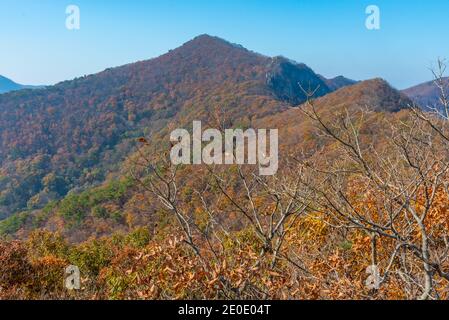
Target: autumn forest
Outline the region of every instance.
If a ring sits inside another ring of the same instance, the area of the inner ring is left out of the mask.
[[[431,82],[401,92],[380,78],[356,82],[341,76],[329,80],[305,65],[283,57],[267,57],[216,37],[202,35],[159,57],[126,65],[43,88],[24,89],[0,94],[0,299],[88,299],[99,300],[124,299],[317,300],[430,300],[449,299],[449,94],[445,60],[438,60],[429,76]],[[193,120],[201,120],[206,128],[227,129],[269,128],[279,130],[279,170],[274,176],[262,176],[255,165],[173,165],[170,159],[170,132],[176,128],[190,128]],[[81,277],[79,290],[67,290],[62,283],[68,265],[78,266]]]

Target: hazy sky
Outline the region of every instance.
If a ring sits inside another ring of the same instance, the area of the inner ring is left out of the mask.
[[[228,0],[71,0],[0,0],[0,74],[24,84],[49,84],[100,71],[106,68],[155,57],[179,46],[197,35],[205,33],[218,36],[269,56],[282,55],[307,64],[317,72],[329,77],[341,74],[354,79],[361,80],[380,76],[399,88],[404,88],[430,79],[431,75],[428,69],[438,57],[449,57],[449,0]],[[76,31],[65,29],[66,7],[71,4],[79,6],[81,13],[81,29]],[[366,7],[373,4],[380,8],[382,29],[373,31],[365,27]]]

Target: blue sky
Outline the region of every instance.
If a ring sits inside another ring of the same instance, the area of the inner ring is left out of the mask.
[[[0,0],[0,74],[24,84],[49,84],[100,71],[106,68],[155,57],[179,46],[197,35],[205,33],[218,36],[269,56],[282,55],[307,64],[317,72],[329,77],[341,75],[360,80],[381,76],[398,88],[404,88],[431,79],[429,68],[438,57],[449,57],[449,42],[447,38],[449,27],[449,0],[443,0],[275,0],[70,0]],[[79,5],[81,13],[81,30],[70,31],[65,28],[66,6],[71,4]],[[378,5],[381,15],[381,29],[373,31],[365,29],[365,8],[370,4]]]

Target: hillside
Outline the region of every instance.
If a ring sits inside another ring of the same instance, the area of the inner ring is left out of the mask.
[[[385,80],[379,79],[374,79],[359,82],[351,86],[344,87],[336,91],[315,100],[314,104],[318,112],[322,115],[323,119],[331,123],[346,113],[346,109],[351,115],[363,110],[371,113],[371,117],[379,119],[385,117],[389,117],[394,113],[406,109],[412,104],[411,100],[397,90],[391,87]],[[265,127],[280,128],[280,135],[282,138],[280,144],[286,154],[298,154],[302,152],[309,155],[322,143],[315,131],[313,123],[299,110],[306,107],[299,104],[296,108],[291,108],[282,112],[261,119],[257,124],[260,127]],[[381,121],[375,121],[372,128],[368,128],[370,135],[374,134],[375,130],[380,128]],[[379,141],[383,140],[382,139],[379,131]]]

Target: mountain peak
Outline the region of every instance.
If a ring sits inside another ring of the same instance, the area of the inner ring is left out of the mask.
[[[195,43],[216,44],[229,46],[246,50],[242,45],[234,43],[231,42],[219,37],[210,35],[205,33],[198,36],[194,38],[190,41],[188,42]]]
[[[185,43],[181,48],[187,46],[192,46],[201,47],[205,46],[212,47],[224,47],[240,49],[247,51],[249,51],[241,45],[239,44],[232,43],[222,38],[215,36],[214,36],[207,34],[202,34]]]

